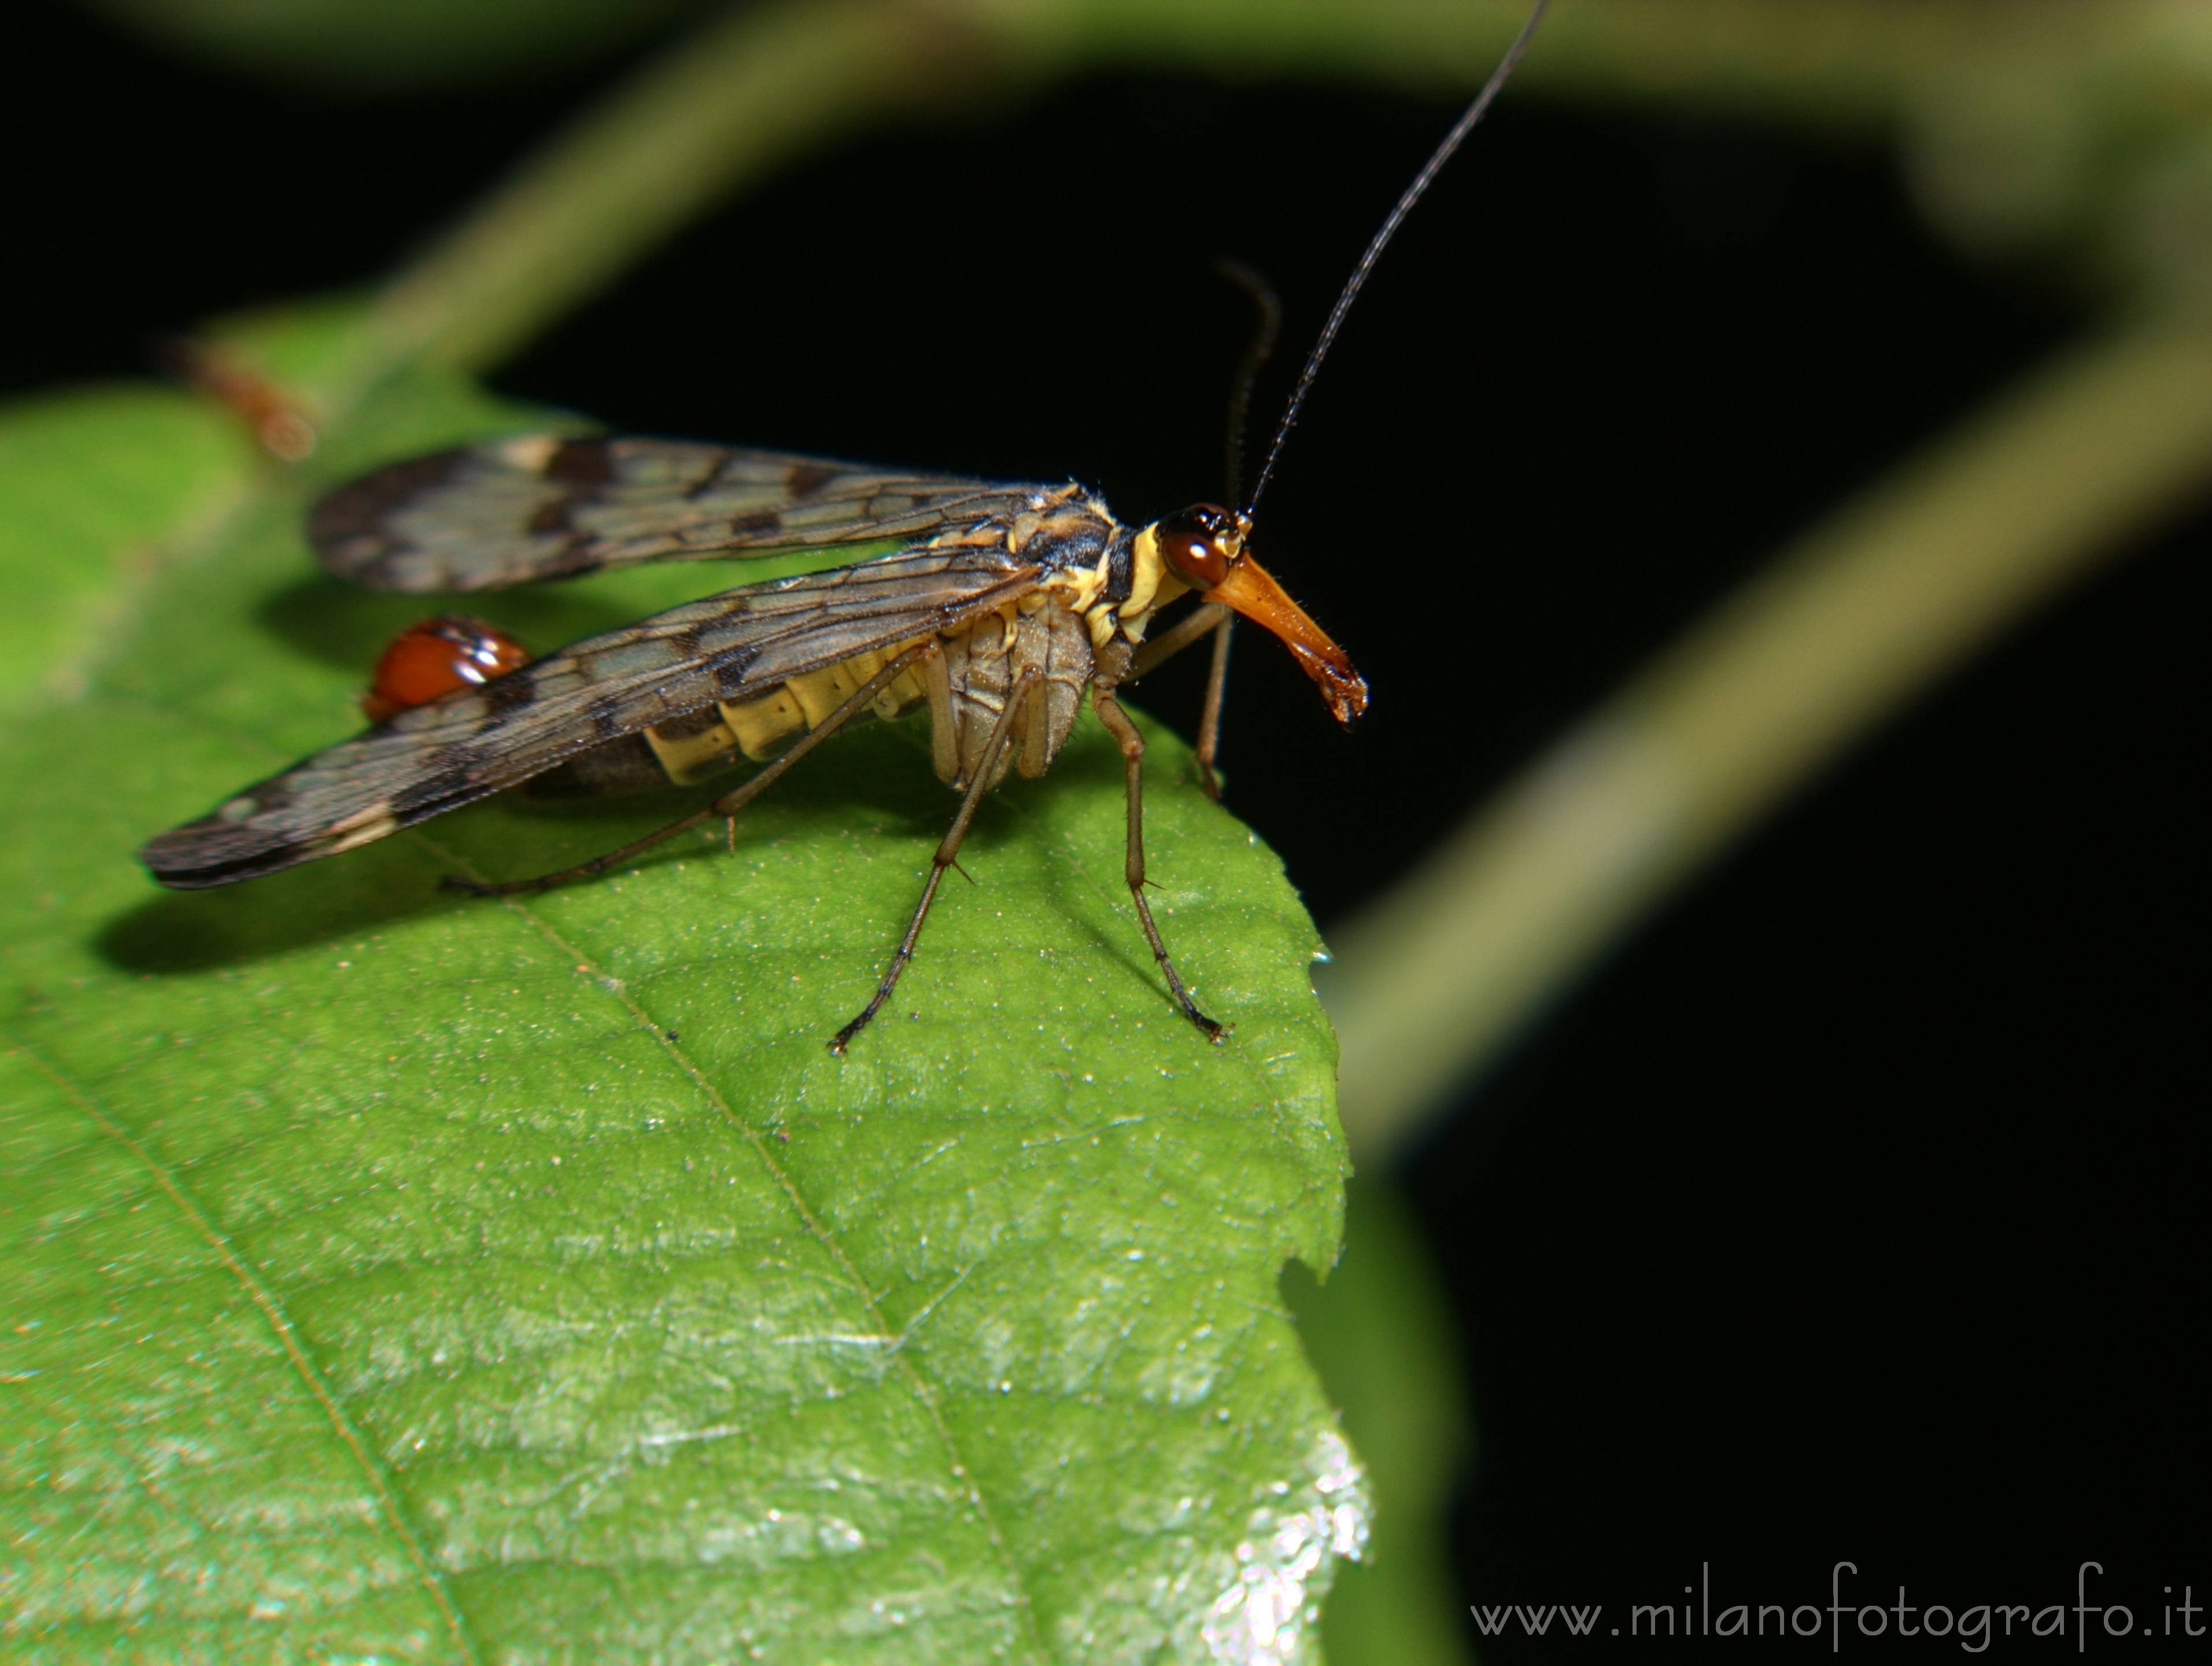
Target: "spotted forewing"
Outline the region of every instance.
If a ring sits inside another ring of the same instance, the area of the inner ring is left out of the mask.
[[[1016,512],[1041,487],[990,483],[948,476],[890,473],[860,465],[776,452],[650,439],[530,435],[421,457],[377,471],[325,497],[311,515],[307,532],[324,565],[336,575],[372,588],[414,593],[472,592],[651,562],[715,559],[887,540],[922,541]]]

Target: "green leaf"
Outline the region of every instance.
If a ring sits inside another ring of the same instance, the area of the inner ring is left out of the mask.
[[[1120,757],[1090,719],[1051,776],[991,798],[893,1004],[841,1061],[823,1043],[864,1000],[896,939],[952,805],[905,725],[841,737],[746,815],[599,883],[504,904],[440,894],[441,872],[528,873],[604,848],[690,805],[685,796],[555,812],[496,801],[335,860],[222,892],[161,893],[131,858],[143,838],[350,728],[362,669],[418,605],[356,593],[315,575],[295,529],[317,482],[251,459],[173,395],[120,388],[0,412],[0,458],[43,459],[6,487],[7,593],[52,621],[44,660],[0,745],[8,820],[0,848],[0,1195],[7,1229],[0,1353],[0,1496],[13,1554],[0,1623],[17,1658],[334,1659],[1309,1659],[1334,1558],[1364,1535],[1364,1487],[1276,1291],[1282,1265],[1334,1259],[1345,1161],[1332,1104],[1334,1044],[1307,982],[1317,938],[1270,852],[1188,783],[1181,745],[1149,729],[1154,905],[1186,975],[1234,1037],[1211,1048],[1170,1008],[1122,886]],[[418,375],[331,426],[320,477],[454,438],[544,420]],[[483,603],[540,648],[727,580],[663,569]]]

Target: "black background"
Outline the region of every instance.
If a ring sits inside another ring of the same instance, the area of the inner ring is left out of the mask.
[[[2204,1532],[2203,1075],[2194,1024],[2204,820],[2183,784],[2203,769],[2203,515],[2130,551],[1881,733],[1666,911],[1535,1034],[1403,1171],[1460,1312],[1482,1454],[1456,1511],[1453,1552],[1468,1602],[1662,1602],[1711,1562],[1717,1599],[1825,1602],[1831,1562],[1856,1560],[1863,1601],[2070,1601],[2076,1562],[2102,1560],[2108,1598],[2155,1608],[2160,1585],[2212,1583]],[[1371,719],[1346,737],[1271,643],[1242,638],[1225,746],[1232,804],[1279,850],[1325,927],[1385,887],[1461,814],[1790,535],[2027,368],[2087,316],[2042,276],[1964,264],[1922,229],[1881,152],[1692,118],[1577,114],[1520,102],[1480,134],[1406,229],[1342,340],[1261,516],[1262,556],[1356,657],[1376,691]],[[1261,435],[1344,271],[1453,108],[1339,88],[1117,77],[958,123],[915,124],[824,155],[693,231],[502,371],[497,385],[628,426],[1012,477],[1082,477],[1139,519],[1221,491],[1221,401],[1247,314],[1209,264],[1232,253],[1272,273],[1288,307],[1285,354],[1255,404]],[[149,337],[240,304],[358,283],[389,267],[621,67],[506,90],[348,103],[306,100],[171,60],[48,3],[11,7],[0,31],[9,258],[0,391],[145,371]],[[1156,678],[1145,702],[1189,728],[1200,669]],[[1556,1654],[1558,1638],[1484,1643],[1492,1662]]]

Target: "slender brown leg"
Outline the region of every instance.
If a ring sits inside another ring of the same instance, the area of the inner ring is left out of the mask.
[[[1133,684],[1159,665],[1213,632],[1221,622],[1234,616],[1223,604],[1208,603],[1193,611],[1160,635],[1147,641],[1137,649],[1119,684],[1121,687]]]
[[[1206,604],[1184,617],[1173,628],[1138,649],[1123,684],[1133,683],[1151,670],[1211,634],[1213,653],[1196,751],[1197,769],[1201,784],[1209,797],[1218,802],[1221,795],[1212,765],[1218,753],[1221,714],[1224,698],[1234,612],[1219,604]]]
[[[780,778],[813,748],[862,711],[907,667],[939,652],[934,640],[915,645],[896,657],[798,742],[740,785],[697,811],[616,849],[565,869],[526,879],[491,884],[447,875],[441,881],[441,887],[489,897],[540,891],[600,873],[712,818],[731,818]]]
[[[887,1000],[911,958],[921,929],[944,874],[952,866],[1000,756],[1010,738],[1014,721],[1024,706],[1029,689],[1038,682],[1041,672],[1030,667],[1017,676],[951,828],[939,846],[921,897],[901,943],[873,995],[861,1012],[829,1042],[830,1051],[842,1055],[853,1038],[872,1020]]]
[[[1224,1040],[1226,1027],[1204,1014],[1197,1006],[1173,965],[1155,923],[1144,893],[1146,870],[1142,837],[1142,762],[1145,748],[1140,736],[1108,688],[1094,684],[1093,705],[1101,721],[1120,745],[1125,759],[1127,825],[1125,875],[1146,937],[1170,988],[1182,1012],[1217,1045]]]
[[[1195,763],[1202,788],[1209,798],[1218,803],[1222,795],[1213,766],[1218,752],[1235,617],[1233,612],[1225,615],[1215,629],[1211,666],[1195,752]]]

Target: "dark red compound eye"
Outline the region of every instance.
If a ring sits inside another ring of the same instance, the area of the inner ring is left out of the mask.
[[[398,712],[430,702],[462,688],[480,685],[530,663],[532,655],[519,642],[494,626],[469,617],[442,617],[416,623],[395,638],[378,662],[370,688],[362,699],[363,711],[372,722],[381,722]]]
[[[1157,523],[1154,534],[1165,561],[1179,578],[1199,588],[1210,588],[1222,581],[1229,569],[1238,531],[1235,515],[1219,506],[1202,503],[1187,508]]]

